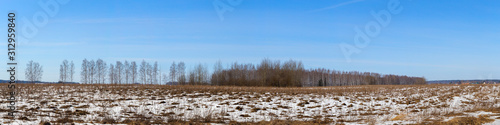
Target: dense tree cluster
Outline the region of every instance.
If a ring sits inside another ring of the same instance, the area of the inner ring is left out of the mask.
[[[60,81],[58,82],[73,82],[74,68],[74,64],[72,60],[70,64],[67,60],[64,60],[60,66]]]
[[[421,84],[426,84],[425,78],[419,77],[413,77],[393,75],[382,75],[377,73],[350,71],[352,72],[339,71],[324,69],[323,68],[317,69],[305,70],[302,63],[292,60],[281,63],[278,61],[272,61],[268,59],[264,59],[260,64],[256,66],[252,64],[242,64],[234,63],[227,69],[215,68],[211,81],[213,85],[251,86],[271,86],[280,87],[303,86],[334,86],[357,85],[398,85]],[[215,67],[217,67],[217,62]]]
[[[161,80],[160,79],[161,77],[158,65],[158,64],[156,61],[152,66],[150,63],[143,60],[140,65],[139,68],[139,83],[144,84],[160,84]],[[119,81],[118,81],[117,83],[123,83]],[[134,77],[136,76],[131,76]],[[135,63],[134,61],[133,63]]]
[[[98,61],[84,59],[82,62],[81,71],[80,76],[81,74],[81,82],[84,83],[94,84],[94,83],[98,84],[102,84],[105,83],[106,79],[107,68],[107,64],[101,59],[96,60]]]
[[[199,85],[208,84],[210,79],[209,78],[208,70],[207,67],[201,64],[199,64],[195,66],[194,69],[189,72],[188,79],[189,77],[187,84],[192,85]]]
[[[271,86],[282,87],[301,86],[302,76],[305,70],[302,63],[296,61],[290,60],[280,64],[280,61],[273,61],[268,59],[264,59],[258,66],[251,64],[243,64],[233,63],[229,69],[224,69],[220,68],[216,69],[212,75],[212,79],[211,80],[213,84],[218,85],[248,86]],[[218,63],[215,67],[220,67]]]
[[[43,71],[42,66],[37,62],[35,62],[31,60],[31,62],[30,60],[26,66],[25,75],[25,79],[30,82],[33,83],[37,82],[35,81],[40,81],[42,79]]]
[[[174,62],[173,62],[170,68],[170,71],[168,76],[166,75],[164,75],[164,80],[167,80],[163,83],[178,84],[183,85],[187,84],[186,81],[187,79],[185,73],[185,64],[184,62],[180,62],[177,64]],[[168,81],[168,77],[170,77],[170,82],[166,82]]]

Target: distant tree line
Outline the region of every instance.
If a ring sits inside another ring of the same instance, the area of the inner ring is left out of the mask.
[[[392,75],[383,75],[376,73],[351,71],[350,72],[330,70],[322,68],[307,70],[305,70],[302,62],[291,60],[282,63],[278,60],[274,61],[265,58],[259,65],[234,63],[227,69],[223,69],[216,63],[214,67],[216,67],[212,76],[211,83],[214,85],[248,86],[264,86],[287,87],[316,86],[335,86],[358,85],[403,85],[422,84],[426,84],[425,78],[421,77],[415,77]]]
[[[314,69],[305,71],[303,75],[303,86],[335,86],[358,85],[407,85],[422,84],[426,84],[426,79],[422,77],[414,77],[395,75],[382,75],[378,73],[367,72],[349,71],[350,72],[342,71],[338,71],[321,68],[317,68],[319,69]]]
[[[144,84],[192,85],[209,85],[232,86],[263,86],[286,87],[330,86],[365,85],[401,85],[426,84],[425,78],[421,77],[414,77],[395,75],[384,75],[376,73],[352,71],[339,71],[321,68],[313,69],[305,69],[303,63],[299,61],[291,60],[282,62],[278,60],[263,59],[258,65],[248,64],[231,63],[227,68],[224,68],[221,61],[217,61],[213,67],[214,71],[210,74],[206,65],[198,64],[192,67],[190,71],[186,72],[186,66],[184,62],[173,62],[169,69],[169,73],[162,73],[158,62],[150,63],[143,60],[139,65],[135,61],[127,62],[117,61],[108,65],[103,59],[97,59],[96,61],[84,59],[82,63],[80,75],[81,75],[81,83],[88,84],[131,84],[135,83]],[[74,66],[73,62],[64,60],[60,67],[60,82],[73,82]],[[35,81],[41,79],[41,66],[37,63],[29,62],[27,70],[27,79]]]

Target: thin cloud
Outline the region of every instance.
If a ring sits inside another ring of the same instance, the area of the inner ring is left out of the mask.
[[[22,42],[21,41],[22,45],[26,46],[41,47],[46,47],[63,46],[73,46],[86,44],[86,42],[43,42],[36,41],[32,42]]]
[[[57,23],[64,23],[83,24],[91,24],[110,23],[150,23],[161,22],[177,20],[180,18],[93,18],[90,19],[63,19],[55,20],[52,22]]]
[[[319,12],[328,10],[337,8],[343,6],[345,6],[351,4],[361,2],[365,0],[350,0],[352,1],[342,2],[344,3],[337,4],[327,7],[314,10],[308,12]]]
[[[81,20],[73,22],[74,23],[78,24],[85,23],[111,23],[122,22],[127,19],[110,18],[103,18],[101,19],[91,19]]]

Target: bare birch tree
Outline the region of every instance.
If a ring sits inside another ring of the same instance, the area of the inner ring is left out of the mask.
[[[152,79],[153,75],[151,74],[153,74],[152,70],[152,66],[148,63],[146,63],[146,79],[147,83],[145,84],[152,84],[153,83]]]
[[[89,78],[88,73],[89,72],[87,67],[88,65],[88,60],[86,59],[85,58],[82,62],[81,71],[80,76],[81,74],[81,82],[85,84],[89,82],[88,79]]]
[[[61,63],[60,68],[60,78],[59,82],[64,82],[64,78],[65,80],[64,75],[64,70],[65,70],[63,65]]]
[[[116,80],[118,84],[122,84],[123,76],[123,64],[119,61],[117,61],[116,64],[115,68],[116,72],[115,74],[116,76]]]
[[[73,78],[75,71],[73,70],[75,70],[73,61],[71,61],[70,65],[70,69],[69,76],[70,82],[73,82]]]
[[[154,62],[152,69],[152,74],[151,72],[152,76],[152,83],[154,84],[158,84],[158,76],[159,72],[158,74],[159,71],[158,64],[155,60],[155,64]]]
[[[147,80],[147,76],[145,75],[147,75],[146,70],[146,62],[143,60],[141,63],[139,70],[139,78],[142,84],[146,84]]]
[[[221,73],[223,70],[222,62],[219,59],[214,65],[214,72],[212,78],[213,76],[212,80],[212,84],[219,85],[219,80],[221,76]]]
[[[109,73],[109,78],[110,84],[115,84],[116,83],[115,78],[115,72],[114,65],[112,64],[110,64]]]
[[[129,84],[130,74],[131,73],[130,70],[130,66],[129,62],[125,60],[124,64],[125,82],[127,84]]]
[[[170,67],[170,73],[169,71],[170,74],[169,75],[172,83],[176,80],[177,76],[176,78],[177,74],[177,66],[175,62],[175,60]]]
[[[96,70],[97,76],[96,75],[97,79],[97,83],[101,84],[104,83],[105,83],[106,73],[107,69],[107,65],[102,59],[98,59],[96,62],[96,68],[97,72]]]
[[[178,78],[177,82],[182,85],[185,85],[186,81],[185,67],[185,63],[181,61],[181,62],[178,63],[177,68],[177,80]]]
[[[130,68],[131,74],[131,82],[134,83],[136,82],[137,74],[137,66],[135,61],[132,61],[131,64]]]
[[[70,65],[68,61],[66,60],[64,60],[60,66],[60,82],[63,82],[64,83],[69,81],[70,71]]]
[[[96,73],[96,64],[94,60],[91,60],[88,65],[87,67],[90,69],[88,69],[90,78],[89,79],[90,84],[94,84],[95,83],[97,74]]]

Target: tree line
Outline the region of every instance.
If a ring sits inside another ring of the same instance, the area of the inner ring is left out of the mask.
[[[151,63],[143,60],[139,65],[134,61],[118,61],[108,64],[103,59],[91,60],[83,59],[80,74],[80,82],[84,84],[157,84],[180,85],[209,85],[232,86],[263,86],[286,87],[332,86],[363,85],[399,85],[426,84],[425,78],[421,77],[413,77],[401,75],[385,75],[377,73],[352,71],[339,71],[322,68],[310,69],[305,69],[304,64],[300,61],[290,60],[282,62],[278,60],[263,59],[257,66],[250,63],[242,64],[235,62],[225,68],[220,60],[213,65],[213,72],[209,74],[208,66],[202,64],[198,64],[192,67],[190,71],[186,72],[186,66],[184,62],[172,63],[167,73],[163,73],[157,62]],[[73,82],[73,77],[75,68],[73,62],[65,60],[60,64],[60,82]],[[33,82],[40,80],[42,72],[41,65],[35,62],[31,61],[27,65],[26,79]]]
[[[96,61],[84,59],[82,62],[81,71],[80,76],[81,74],[81,83],[92,84],[103,84],[107,83],[112,84],[133,84],[137,83],[142,84],[161,84],[162,80],[161,69],[158,64],[158,62],[155,62],[152,64],[143,60],[139,65],[134,61],[130,62],[126,60],[124,62],[120,61],[116,61],[116,63],[112,63],[108,66],[106,62],[101,59],[97,59]]]
[[[352,71],[348,72],[344,71],[338,71],[321,68],[308,70],[304,69],[304,65],[299,61],[290,60],[282,63],[278,60],[274,61],[267,59],[263,59],[259,65],[234,63],[227,69],[223,69],[216,63],[214,67],[216,67],[212,76],[211,83],[214,85],[248,86],[263,86],[286,87],[324,86],[335,86],[358,85],[401,85],[422,84],[426,84],[425,78],[421,77],[414,77],[394,75],[382,75],[377,73]]]

